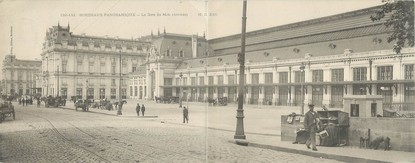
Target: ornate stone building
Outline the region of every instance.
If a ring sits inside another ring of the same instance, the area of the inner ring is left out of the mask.
[[[51,95],[55,96],[57,95],[65,97],[69,99],[71,95],[84,98],[103,99],[101,98],[118,99],[120,90],[118,86],[122,86],[121,91],[123,98],[127,98],[128,80],[128,73],[136,71],[139,66],[145,62],[148,51],[151,46],[150,42],[139,40],[104,37],[88,36],[84,34],[78,35],[73,34],[70,30],[70,26],[63,27],[58,24],[58,26],[54,26],[46,31],[45,41],[43,45],[42,62],[42,87],[44,96]],[[120,75],[122,79],[120,83]]]
[[[41,61],[31,60],[27,60],[17,59],[15,55],[6,55],[2,65],[3,81],[2,80],[3,94],[6,95],[35,95],[41,92],[41,88],[37,79],[40,74],[41,70]]]

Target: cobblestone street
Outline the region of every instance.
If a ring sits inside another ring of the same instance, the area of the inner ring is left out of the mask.
[[[38,108],[34,106],[24,107],[15,104],[16,112],[16,121],[8,118],[0,125],[0,162],[7,162],[336,162],[333,160],[323,159],[301,155],[251,147],[239,146],[228,141],[233,140],[233,132],[209,129],[205,127],[176,123],[162,123],[164,118],[140,118],[124,116],[112,116],[88,112],[78,112],[69,109],[51,108]],[[171,105],[165,105],[165,108],[158,108],[152,113],[171,112]]]

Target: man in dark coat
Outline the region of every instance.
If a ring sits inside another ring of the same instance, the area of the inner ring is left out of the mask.
[[[185,107],[183,107],[183,123],[186,123],[184,122],[188,123],[188,118],[189,120],[188,115],[188,109]]]
[[[142,116],[144,116],[145,108],[144,104],[143,103],[141,108]]]
[[[304,123],[304,127],[305,129],[310,135],[306,143],[307,148],[311,149],[310,148],[310,142],[312,146],[312,150],[317,151],[316,144],[316,134],[318,121],[319,121],[317,113],[312,109],[314,109],[314,105],[313,104],[309,104],[309,111],[305,114]]]
[[[139,103],[137,103],[136,110],[137,116],[139,116],[140,111],[140,107]]]

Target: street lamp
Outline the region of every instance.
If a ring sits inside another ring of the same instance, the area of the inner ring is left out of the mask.
[[[59,65],[57,65],[57,97],[59,97]]]
[[[234,137],[234,139],[244,140],[246,137],[244,133],[244,126],[243,122],[244,116],[243,112],[244,112],[243,108],[244,88],[244,81],[245,61],[245,44],[246,24],[246,16],[247,0],[243,0],[243,13],[242,22],[241,43],[241,51],[238,55],[238,61],[240,64],[239,84],[238,101],[237,115],[236,116],[237,120],[236,129]],[[246,142],[242,142],[237,140],[236,143],[242,145],[247,145],[247,143]]]
[[[122,81],[122,65],[121,67],[122,61],[121,54],[121,50],[119,50],[119,67],[120,71],[119,78],[119,102],[118,106],[117,115],[122,115],[122,93],[121,89],[122,89],[121,85]]]
[[[183,84],[182,79],[183,76],[182,71],[179,76],[180,78],[180,85],[179,92],[180,90],[179,95],[179,107],[182,107],[182,98],[183,94],[182,89],[182,82]]]
[[[301,70],[300,76],[301,74],[300,78],[301,88],[301,114],[304,115],[304,87],[303,83],[305,82],[305,78],[304,76],[304,80],[303,82],[303,77],[305,66],[303,62],[300,67],[300,72]]]

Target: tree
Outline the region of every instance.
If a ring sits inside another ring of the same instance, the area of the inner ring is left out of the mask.
[[[408,46],[414,47],[414,1],[412,0],[407,1],[403,0],[393,0],[395,1],[387,0],[381,0],[385,3],[380,10],[375,12],[375,15],[370,16],[372,21],[378,21],[384,18],[388,20],[383,24],[388,28],[392,27],[393,30],[387,40],[388,44],[389,43],[396,40],[396,46],[400,47],[404,47],[406,42]]]

